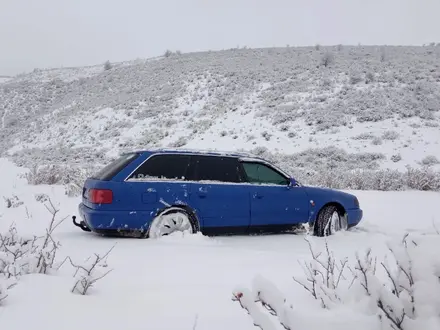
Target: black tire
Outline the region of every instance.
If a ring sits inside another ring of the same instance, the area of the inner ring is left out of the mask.
[[[199,221],[198,220],[194,213],[190,210],[180,207],[171,207],[166,209],[159,212],[156,217],[152,220],[152,224],[158,217],[166,215],[175,214],[179,214],[179,213],[186,217],[189,221],[192,229],[192,233],[196,233],[200,231]],[[147,238],[151,237],[150,236],[151,224],[150,227],[147,232],[145,236]]]
[[[331,235],[338,231],[339,231],[345,228],[343,216],[336,205],[327,205],[320,210],[314,225],[314,235],[319,237],[323,237]],[[334,226],[331,225],[332,217],[337,215],[338,218],[335,221]]]

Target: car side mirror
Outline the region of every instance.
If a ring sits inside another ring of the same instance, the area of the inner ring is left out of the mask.
[[[290,178],[289,185],[287,186],[292,187],[294,187],[298,185],[297,181],[293,178]]]

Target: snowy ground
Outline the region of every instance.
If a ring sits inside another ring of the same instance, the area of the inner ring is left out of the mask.
[[[325,322],[327,316],[301,287],[292,280],[292,276],[304,276],[296,260],[309,258],[308,246],[303,235],[283,235],[220,237],[206,237],[199,235],[183,237],[173,236],[158,240],[150,240],[103,238],[80,230],[72,225],[69,218],[57,230],[54,236],[62,245],[56,260],[61,261],[67,256],[78,262],[94,253],[102,254],[116,244],[108,260],[108,266],[114,270],[93,287],[88,296],[73,295],[70,291],[74,283],[72,266],[65,263],[57,273],[50,275],[25,275],[10,292],[0,309],[0,329],[18,330],[30,328],[51,330],[60,329],[131,329],[193,329],[196,321],[198,330],[236,329],[240,330],[255,329],[249,316],[231,297],[237,286],[249,286],[256,275],[260,274],[277,284],[297,307],[314,318],[304,319],[296,329],[305,330],[309,326],[320,324],[330,330]],[[339,234],[327,240],[337,257],[353,257],[355,252],[371,247],[380,260],[386,252],[386,242],[393,238],[400,239],[407,231],[417,236],[434,233],[433,223],[440,224],[437,206],[440,199],[440,194],[435,192],[383,192],[356,192],[366,216],[356,230]],[[0,203],[0,234],[7,230],[13,220],[16,224],[21,235],[43,233],[51,217],[42,203],[35,200],[35,194],[42,193],[48,194],[60,209],[59,218],[75,214],[79,199],[66,197],[62,186],[29,186],[18,175],[26,170],[19,169],[6,160],[0,158],[0,199],[16,196],[25,203],[16,207],[6,208],[6,203]],[[365,315],[360,319],[348,310],[340,309],[333,315],[333,320],[344,319],[359,323],[358,329],[372,330],[377,329],[377,317]],[[323,244],[323,239],[315,239],[317,244]]]

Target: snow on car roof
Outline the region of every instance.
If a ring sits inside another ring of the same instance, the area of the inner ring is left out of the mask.
[[[142,152],[165,153],[182,153],[203,154],[216,155],[221,156],[244,157],[249,159],[262,160],[258,157],[249,153],[243,152],[233,151],[223,151],[212,149],[211,150],[207,149],[198,149],[176,148],[151,148],[143,150],[137,150],[133,152]]]

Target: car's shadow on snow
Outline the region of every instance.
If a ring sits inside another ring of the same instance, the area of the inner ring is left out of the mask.
[[[274,237],[284,237],[288,236],[301,237],[310,237],[308,236],[319,238],[310,234],[304,230],[291,230],[287,231],[266,231],[246,233],[240,232],[234,233],[236,232],[199,232],[196,234],[192,234],[180,232],[173,233],[169,235],[165,235],[162,237],[178,236],[183,238],[193,236],[195,235],[210,238],[216,238],[220,239],[225,238],[241,238]],[[123,233],[121,234],[116,233],[102,234],[99,233],[78,231],[63,232],[58,235],[67,238],[90,238],[106,240],[116,240],[114,239],[123,240],[152,240],[144,235]],[[363,234],[372,232],[366,228],[350,228],[350,229],[336,234],[336,235],[343,234]],[[323,239],[326,237],[320,237]]]
[[[302,229],[297,229],[293,230],[285,230],[281,231],[265,230],[250,232],[234,232],[212,231],[205,231],[199,232],[195,235],[211,238],[225,238],[234,237],[238,238],[255,237],[268,237],[291,236],[307,236],[307,231]],[[74,238],[90,238],[106,240],[124,240],[131,239],[150,240],[145,234],[141,234],[134,232],[129,233],[119,232],[111,232],[103,234],[99,233],[83,231],[79,229],[77,230],[73,229],[68,231],[64,231],[58,234],[58,236],[69,239]],[[178,232],[180,233],[174,233],[170,235],[164,235],[165,237],[170,236],[182,236],[184,237],[193,236],[193,234]]]

